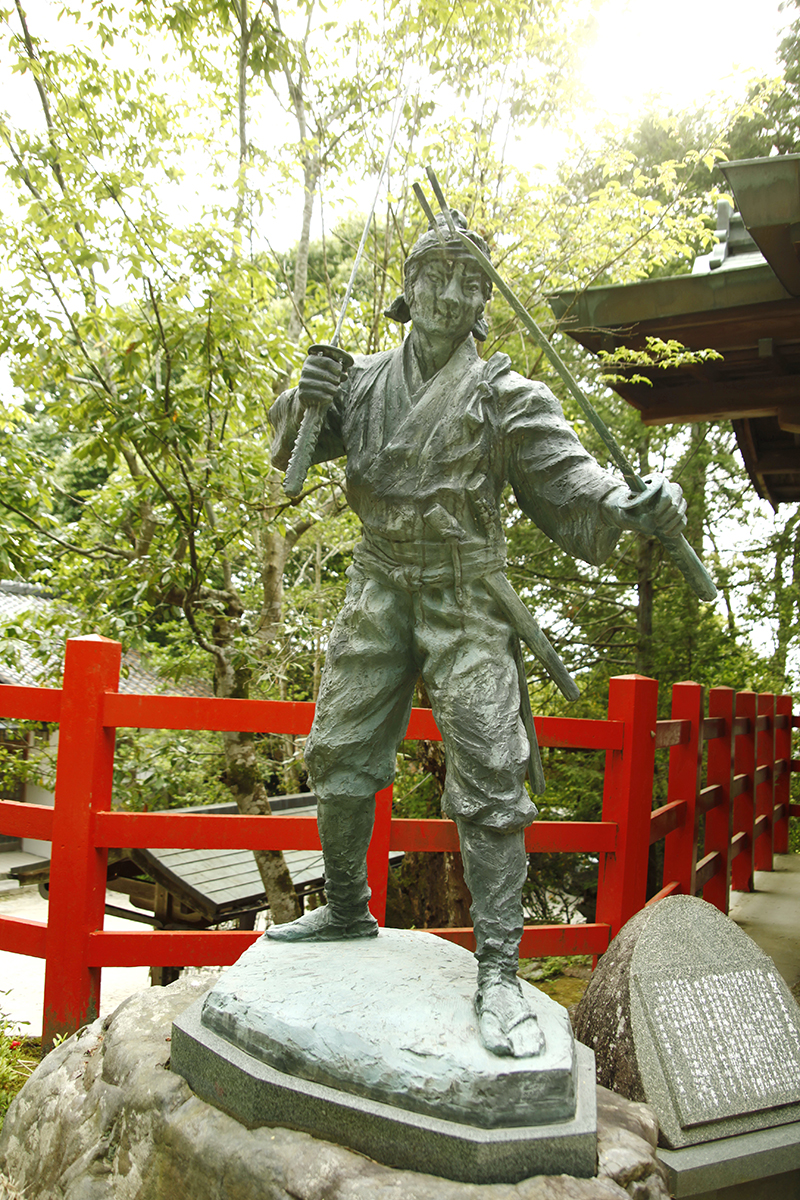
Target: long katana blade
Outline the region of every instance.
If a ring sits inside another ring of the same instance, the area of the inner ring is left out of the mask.
[[[631,491],[638,494],[647,490],[647,485],[631,466],[613,434],[608,428],[581,389],[566,365],[533,318],[504,281],[486,256],[454,223],[437,178],[431,168],[425,170],[447,222],[449,233],[459,239],[464,247],[498,288],[527,330],[538,344],[603,441]],[[669,535],[657,532],[657,537],[699,598],[708,601],[715,600],[717,589],[710,575],[697,555],[682,533]]]
[[[311,347],[309,353],[315,353],[334,358],[347,369],[353,362],[352,357],[339,349],[339,340],[380,193],[383,180],[402,117],[407,91],[399,101],[386,153],[380,172],[372,205],[364,226],[334,333],[330,344]],[[323,423],[326,410],[325,406],[306,409],[284,478],[283,489],[288,496],[295,497],[301,493],[312,461]]]

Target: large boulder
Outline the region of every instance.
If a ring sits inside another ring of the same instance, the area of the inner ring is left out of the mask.
[[[663,1171],[655,1156],[656,1128],[651,1111],[598,1088],[598,1175],[593,1179],[539,1175],[516,1184],[469,1185],[410,1171],[393,1170],[353,1152],[287,1128],[267,1127],[251,1130],[197,1098],[184,1081],[169,1070],[170,1032],[173,1020],[211,986],[217,974],[185,977],[167,988],[151,988],[128,999],[109,1017],[83,1029],[48,1054],[11,1106],[0,1136],[0,1198],[15,1198],[15,1188],[29,1200],[161,1200],[168,1196],[191,1196],[193,1200],[668,1200]]]

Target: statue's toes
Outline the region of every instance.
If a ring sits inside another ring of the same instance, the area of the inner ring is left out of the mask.
[[[515,1055],[508,1037],[504,1031],[503,1024],[496,1014],[491,1011],[483,1011],[479,1016],[479,1028],[482,1041],[487,1050],[496,1055],[506,1057]]]
[[[502,981],[480,989],[476,997],[476,1008],[483,1045],[492,1053],[500,1056],[520,1058],[536,1056],[543,1052],[545,1043],[536,1015],[515,981]]]
[[[508,1030],[507,1039],[510,1045],[510,1053],[517,1058],[538,1056],[545,1050],[545,1038],[539,1026],[536,1015],[531,1011],[520,1016],[511,1029]]]

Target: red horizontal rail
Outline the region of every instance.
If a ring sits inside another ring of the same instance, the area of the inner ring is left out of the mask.
[[[655,747],[659,749],[688,743],[691,735],[692,724],[690,720],[675,719],[673,720],[659,720],[656,724]]]
[[[11,718],[21,721],[27,720],[49,723],[55,723],[60,720],[62,691],[58,689],[27,687],[12,685],[0,685],[0,717],[7,719]]]
[[[587,822],[553,822],[535,822],[526,829],[525,842],[527,852],[559,852],[588,853],[595,852],[614,853],[617,844],[618,826],[616,822],[609,821]]]
[[[705,886],[725,865],[724,859],[719,851],[712,851],[697,863],[695,879],[697,892],[698,896]]]
[[[688,806],[686,800],[676,800],[666,804],[651,813],[649,842],[650,846],[659,841],[683,824]]]
[[[656,894],[647,901],[645,908],[655,904],[660,900],[672,895],[680,894],[681,886],[679,881],[672,881],[666,885]]]
[[[41,958],[46,957],[46,944],[47,924],[27,919],[2,916],[0,920],[0,949],[7,952]]]
[[[702,815],[707,813],[725,802],[725,790],[721,784],[715,783],[702,788],[698,796],[697,803],[697,813]]]
[[[534,720],[538,740],[541,747],[571,749],[623,750],[624,741],[624,725],[623,721],[536,716]]]
[[[527,852],[613,852],[616,846],[617,826],[615,822],[569,822],[543,821],[534,823],[525,830],[525,843]],[[459,844],[456,826],[452,821],[435,819],[422,820],[395,818],[391,824],[389,847],[391,851],[459,851]]]
[[[114,728],[179,729],[258,732],[282,734],[306,734],[310,731],[315,705],[310,702],[286,702],[278,701],[122,694],[108,692],[103,700],[102,721],[104,726]]]
[[[103,703],[103,725],[112,728],[149,728],[263,732],[304,735],[310,731],[314,713],[314,703],[255,700],[242,700],[107,693]],[[623,745],[623,723],[616,721],[553,717],[535,717],[537,738],[543,747],[578,749],[620,750]],[[412,712],[406,735],[410,739],[442,740],[431,710],[415,708]]]
[[[98,847],[207,849],[320,850],[320,844],[315,816],[284,816],[276,814],[267,816],[173,813],[105,813],[97,813],[95,821],[95,843]]]
[[[54,809],[48,806],[30,804],[0,799],[0,827],[5,835],[13,837],[27,837],[42,840],[51,841]]]
[[[576,955],[601,955],[607,950],[610,940],[610,925],[603,923],[588,923],[580,925],[556,925],[525,927],[519,948],[522,957],[550,957]]]
[[[526,926],[523,931],[519,951],[521,957],[548,957],[582,955],[601,955],[608,947],[610,936],[610,925],[602,923],[576,925],[554,925]],[[427,931],[471,950],[476,947],[472,928],[432,928]]]
[[[745,793],[750,793],[753,789],[753,784],[752,777],[746,773],[742,773],[734,776],[731,788],[731,798],[734,798]]]
[[[262,935],[256,931],[151,931],[135,932],[105,931],[90,933],[88,940],[88,964],[93,967],[132,966],[186,966],[231,965]],[[603,954],[609,943],[609,926],[605,924],[583,924],[579,925],[550,925],[524,927],[519,953],[524,957],[542,957]],[[425,931],[474,950],[474,933],[471,927],[455,928],[434,928]]]
[[[739,854],[746,851],[751,847],[752,841],[750,834],[744,831],[740,831],[732,836],[730,844],[731,854],[731,858],[735,858]]]
[[[320,845],[315,816],[255,816],[173,813],[98,813],[95,822],[95,843],[98,847],[153,848],[266,849],[320,850]],[[615,822],[548,822],[536,822],[526,830],[526,849],[531,852],[614,852],[618,827]],[[459,851],[456,825],[448,819],[416,819],[394,818],[391,823],[389,847],[391,851]]]
[[[390,851],[429,851],[434,852],[459,851],[459,844],[457,830],[454,822],[446,819],[430,819],[423,821],[405,818],[396,818],[391,821],[389,844]]]
[[[227,930],[205,931],[180,931],[160,930],[138,932],[116,931],[91,932],[88,937],[88,965],[92,967],[133,966],[231,966],[262,934],[251,931]]]

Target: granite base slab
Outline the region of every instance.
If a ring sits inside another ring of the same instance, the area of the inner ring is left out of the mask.
[[[286,1074],[257,1060],[201,1023],[202,999],[191,1006],[172,1024],[171,1069],[182,1076],[199,1097],[228,1113],[249,1128],[272,1125],[297,1129],[357,1151],[387,1166],[438,1175],[452,1180],[475,1183],[516,1183],[533,1175],[566,1174],[590,1179],[596,1171],[596,1098],[594,1054],[585,1047],[577,1046],[577,1109],[572,1120],[528,1127],[485,1129],[415,1113]]]
[[[576,1110],[577,1063],[574,1040],[566,1009],[526,982],[520,982],[546,1041],[542,1054],[526,1058],[498,1057],[482,1046],[475,1013],[476,961],[468,950],[423,931],[382,929],[377,938],[335,943],[283,943],[264,938],[253,944],[221,977],[204,1002],[202,1024],[249,1055],[283,1073],[421,1114],[481,1127],[529,1126],[571,1120]]]
[[[679,1200],[763,1200],[800,1200],[800,1121],[675,1150],[658,1149],[658,1157],[668,1170],[670,1193]]]

